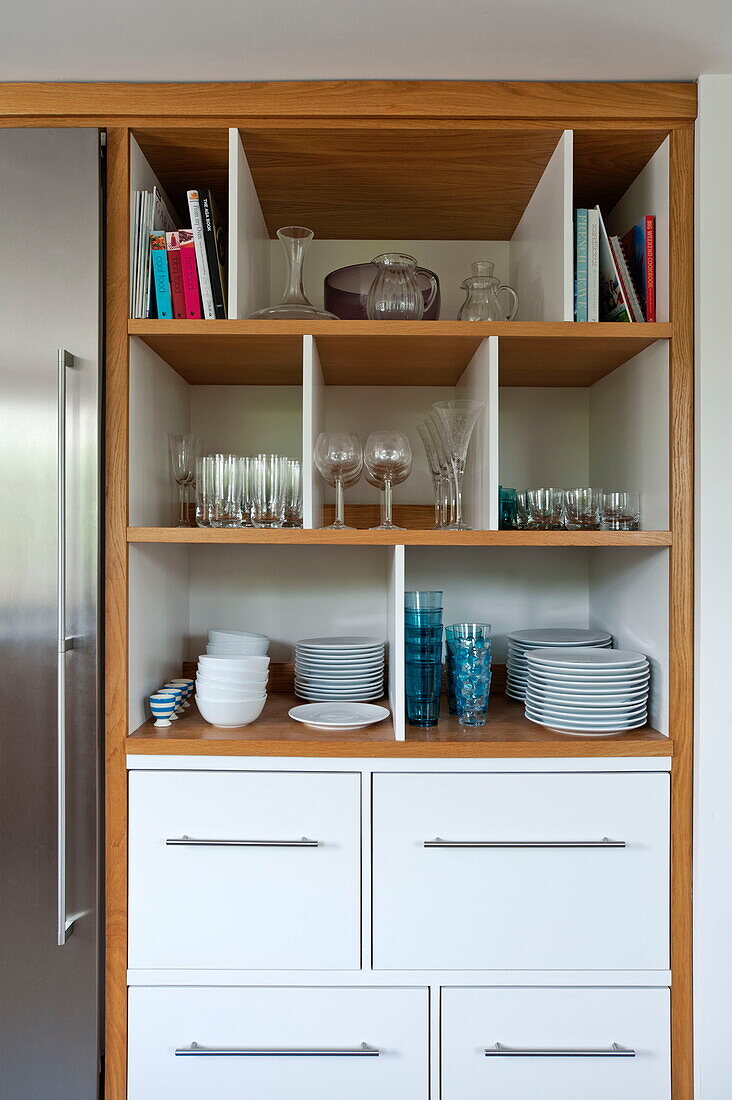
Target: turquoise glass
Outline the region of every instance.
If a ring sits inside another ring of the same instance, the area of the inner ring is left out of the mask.
[[[486,724],[491,680],[491,628],[489,624],[455,624],[446,628],[448,705],[452,704],[460,724],[466,726],[481,726]]]

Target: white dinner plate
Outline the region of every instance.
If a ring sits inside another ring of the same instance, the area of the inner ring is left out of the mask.
[[[289,711],[289,716],[296,721],[321,729],[356,729],[365,727],[388,718],[391,712],[386,708],[372,704],[356,703],[313,703],[296,706]]]
[[[332,637],[302,639],[296,642],[296,647],[318,650],[350,650],[356,648],[375,648],[384,645],[384,641],[378,638],[362,636],[338,636]]]
[[[537,663],[563,667],[582,668],[626,668],[648,663],[647,656],[639,651],[590,647],[577,647],[567,651],[548,647],[531,651],[528,655],[529,664]]]
[[[591,729],[582,726],[572,725],[556,722],[549,722],[534,718],[527,714],[528,720],[553,732],[584,737],[600,737],[618,734],[647,725],[645,720],[621,728]]]
[[[551,717],[563,717],[571,720],[597,722],[603,724],[610,720],[632,719],[648,712],[645,703],[632,707],[612,708],[583,708],[565,707],[557,705],[540,705],[527,696],[526,703],[527,710],[536,716]]]
[[[578,675],[574,672],[550,672],[546,669],[532,669],[528,674],[526,679],[537,684],[572,684],[576,687],[596,687],[603,684],[610,686],[615,690],[628,684],[636,685],[651,680],[651,669],[628,670],[624,672],[608,672],[603,675],[590,675],[584,672]]]
[[[595,630],[584,628],[535,628],[531,629],[512,631],[507,634],[508,641],[525,642],[531,644],[542,644],[548,646],[568,644],[585,646],[611,640],[610,634],[604,631]]]
[[[621,728],[639,721],[645,722],[647,718],[646,708],[642,708],[638,711],[626,714],[590,717],[586,715],[572,714],[564,714],[535,709],[527,701],[526,708],[526,715],[542,721],[557,723],[564,723],[578,727],[583,726],[587,728]]]
[[[334,664],[317,661],[309,661],[299,658],[295,660],[295,668],[306,670],[331,672],[337,674],[350,671],[369,671],[373,669],[377,669],[384,666],[384,658],[381,656],[370,661],[358,662],[341,662]]]
[[[306,684],[295,680],[295,689],[299,692],[305,692],[315,694],[324,694],[346,696],[350,694],[355,695],[362,695],[374,693],[378,691],[383,693],[384,686],[383,681],[379,681],[373,684],[363,685],[345,685],[341,687],[335,687],[328,685],[320,685]]]

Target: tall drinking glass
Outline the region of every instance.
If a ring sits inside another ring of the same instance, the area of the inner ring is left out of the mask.
[[[258,454],[253,469],[252,506],[251,519],[255,528],[274,528],[283,526],[285,514],[285,502],[286,458],[273,454]]]
[[[286,467],[285,510],[285,516],[284,527],[293,528],[302,528],[302,466],[300,460],[290,459],[285,459]]]
[[[467,623],[454,625],[448,629],[448,652],[452,665],[451,676],[458,721],[465,726],[482,726],[486,723],[491,679],[491,624]]]
[[[239,527],[242,521],[239,456],[231,454],[215,454],[210,457],[212,465],[211,476],[211,503],[209,511],[210,524],[214,527]]]
[[[448,530],[472,530],[462,519],[462,486],[469,443],[479,417],[485,409],[485,403],[468,400],[452,400],[433,404],[437,422],[441,427],[445,444],[450,460],[455,489],[455,519],[448,526]]]
[[[211,511],[213,496],[213,461],[210,455],[198,459],[196,465],[196,525],[202,527],[211,527]]]

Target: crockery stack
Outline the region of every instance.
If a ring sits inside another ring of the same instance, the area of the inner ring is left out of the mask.
[[[206,654],[199,657],[196,684],[196,701],[202,717],[213,725],[224,728],[235,728],[249,724],[259,716],[265,705],[270,658],[265,655],[270,641],[266,636],[231,630],[210,630]]]
[[[442,591],[438,590],[405,591],[405,651],[406,715],[409,724],[424,727],[436,727],[439,717],[443,674],[442,657],[443,622]]]
[[[365,701],[379,699],[384,695],[384,665],[385,643],[377,638],[358,636],[308,638],[297,642],[295,648],[295,694],[301,698],[313,701]]]
[[[638,728],[646,724],[650,673],[649,660],[639,651],[580,647],[572,649],[547,648],[534,650],[528,654],[528,677],[526,693],[526,716],[533,722],[563,733],[600,736],[609,733]]]
[[[506,695],[515,700],[523,701],[525,697],[528,672],[527,656],[534,649],[549,647],[565,649],[581,647],[608,648],[612,646],[612,636],[604,631],[569,628],[542,628],[515,631],[508,634],[508,649]]]

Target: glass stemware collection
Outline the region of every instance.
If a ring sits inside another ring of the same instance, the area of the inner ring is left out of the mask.
[[[336,517],[328,529],[341,530],[353,530],[344,521],[343,490],[357,483],[363,470],[369,483],[382,490],[383,496],[381,523],[372,530],[401,530],[392,521],[392,488],[408,478],[412,464],[412,451],[408,438],[402,433],[384,430],[369,434],[363,449],[357,436],[350,433],[320,433],[313,454],[316,467],[325,481],[336,489]]]
[[[501,529],[536,530],[640,530],[640,493],[632,491],[609,491],[588,487],[568,489],[550,488],[536,488],[519,491],[501,486],[499,490],[499,525]]]
[[[196,524],[202,527],[252,527],[263,528],[286,527],[302,527],[302,466],[299,460],[273,454],[261,454],[249,457],[232,454],[212,454],[198,459],[196,477]]]
[[[424,446],[428,464],[432,477],[435,496],[435,529],[468,530],[473,529],[463,520],[462,490],[466,459],[472,434],[485,408],[485,403],[476,401],[456,399],[433,404],[430,416],[417,427]]]
[[[190,526],[188,515],[188,489],[195,489],[196,481],[196,466],[201,448],[200,440],[194,435],[182,435],[168,434],[169,453],[172,476],[178,488],[179,496],[179,513],[177,527],[183,527]]]

